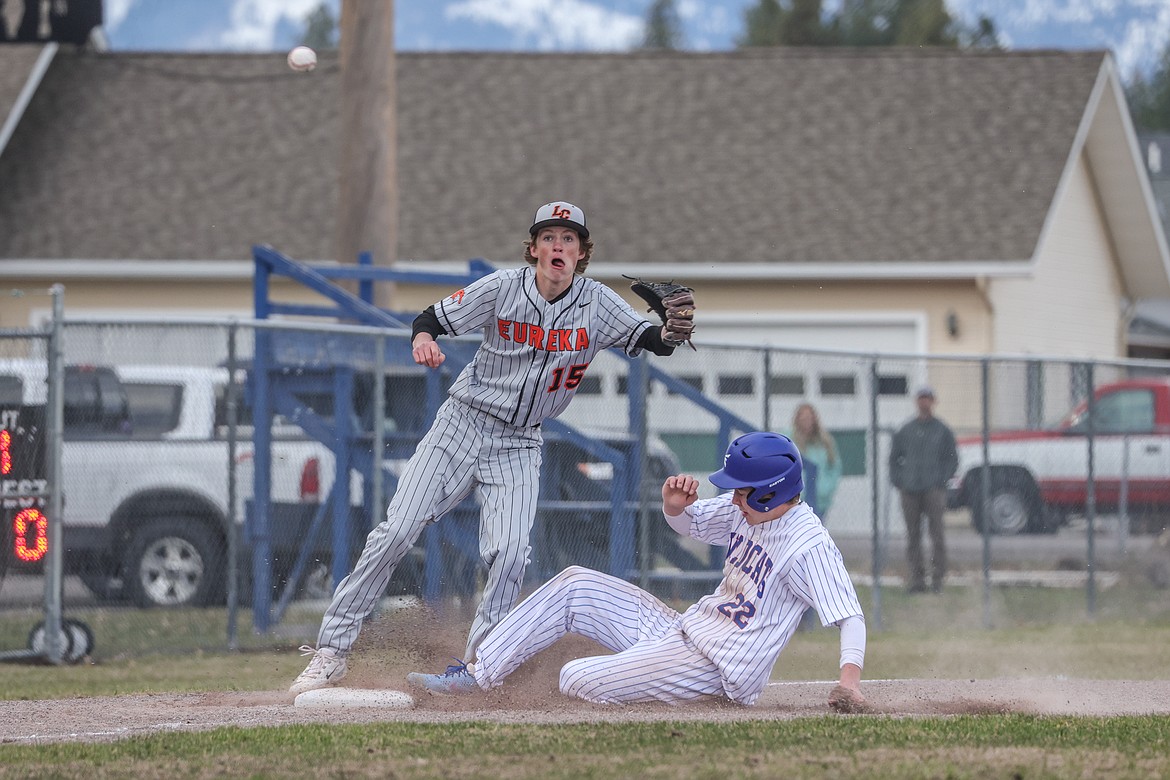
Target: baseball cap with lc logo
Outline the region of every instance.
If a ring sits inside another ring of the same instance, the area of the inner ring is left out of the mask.
[[[535,236],[542,228],[558,226],[568,227],[577,231],[582,240],[588,239],[589,234],[584,213],[580,208],[570,203],[562,201],[557,201],[543,205],[537,210],[533,224],[530,229],[530,235]]]

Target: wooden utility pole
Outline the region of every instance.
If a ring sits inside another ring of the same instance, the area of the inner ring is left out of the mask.
[[[342,130],[339,185],[340,189],[338,224],[338,262],[356,264],[358,253],[370,251],[376,266],[391,266],[397,258],[398,202],[397,188],[396,75],[394,36],[394,4],[392,0],[342,0],[340,45]],[[377,283],[374,303],[388,309],[393,293],[391,284]]]

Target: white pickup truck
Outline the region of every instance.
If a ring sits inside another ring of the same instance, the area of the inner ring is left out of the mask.
[[[947,494],[950,508],[969,507],[977,531],[986,525],[992,534],[1051,533],[1086,510],[1089,479],[1089,404],[1081,403],[1051,430],[993,431],[988,440],[989,503],[984,507],[982,481],[984,458],[982,437],[967,437],[958,439],[959,468]],[[1101,514],[1116,513],[1124,502],[1131,520],[1131,533],[1160,532],[1170,520],[1170,378],[1141,378],[1101,385],[1095,389],[1093,411],[1093,480],[1096,511]]]
[[[217,603],[224,599],[228,509],[227,370],[188,367],[119,365],[111,368],[66,367],[66,428],[63,455],[65,573],[78,575],[90,590],[104,599],[129,599],[140,606],[181,606]],[[567,437],[547,432],[543,458],[540,501],[533,536],[531,575],[542,581],[572,562],[604,569],[610,564],[612,466]],[[308,531],[332,484],[335,458],[328,447],[305,437],[299,428],[277,420],[273,430],[271,496],[268,504],[274,582],[283,581],[310,537]],[[465,528],[469,550],[448,549],[444,560],[426,561],[422,542],[396,572],[394,587],[406,593],[419,590],[425,567],[435,564],[446,587],[474,586],[473,570],[478,560],[478,510],[467,501],[451,513],[459,519],[444,524],[450,536]],[[422,372],[396,376],[386,395],[388,457],[382,462],[388,475],[397,475],[425,425]],[[45,363],[0,360],[0,403],[45,404]],[[238,502],[234,516],[243,524],[253,482],[250,418],[241,402],[236,463]],[[650,550],[679,569],[704,567],[663,523],[651,523]],[[648,479],[654,489],[647,505],[656,505],[660,480],[681,470],[674,455],[660,440],[650,439]],[[360,551],[364,536],[363,481],[355,469],[350,478],[351,555]],[[593,431],[593,438],[620,452],[633,446],[629,433]],[[331,533],[319,533],[312,550],[314,562],[331,561]],[[327,417],[332,413],[332,399],[308,396],[302,399]],[[241,534],[241,573],[252,571],[246,534]],[[372,389],[363,385],[354,394],[368,401]],[[14,567],[28,569],[28,562],[12,561]],[[630,544],[630,556],[642,540]],[[242,596],[251,595],[241,582]]]
[[[127,598],[141,606],[203,605],[220,601],[224,594],[228,519],[229,450],[226,421],[227,370],[171,366],[119,366],[112,368],[69,366],[66,372],[63,462],[63,534],[65,573],[78,575],[95,594],[110,599]],[[294,510],[316,504],[332,470],[333,456],[327,447],[303,438],[275,437],[273,444],[272,473],[273,526],[282,523],[281,507]],[[0,361],[0,388],[8,400],[32,406],[46,403],[46,370],[44,361]],[[241,525],[252,482],[250,434],[242,427],[236,453],[238,505],[235,515]],[[288,544],[297,544],[303,530],[281,529]],[[13,561],[13,567],[38,568],[43,561]],[[273,553],[290,562],[293,551],[286,547]],[[298,524],[307,523],[304,511],[292,511]]]

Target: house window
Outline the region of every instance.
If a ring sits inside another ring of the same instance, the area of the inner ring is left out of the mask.
[[[590,376],[588,375],[582,378],[575,392],[580,395],[600,395],[602,390],[601,381],[601,376]]]
[[[724,375],[722,374],[718,376],[718,394],[726,396],[745,396],[754,394],[754,383],[752,375]]]
[[[675,377],[678,380],[684,384],[701,393],[703,389],[703,379],[701,375],[680,375]],[[678,395],[678,393],[672,390],[667,394],[672,395]]]
[[[856,379],[854,375],[822,375],[819,379],[819,391],[821,396],[852,396],[856,394]]]
[[[797,374],[785,374],[770,376],[769,387],[770,394],[775,395],[805,396],[805,376]]]
[[[20,377],[12,376],[0,376],[0,402],[6,405],[17,406],[23,404],[23,383]]]
[[[908,378],[904,375],[877,375],[877,394],[880,396],[906,396],[908,393]]]

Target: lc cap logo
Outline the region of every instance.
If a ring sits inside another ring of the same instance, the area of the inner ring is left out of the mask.
[[[583,241],[589,238],[589,232],[586,226],[586,219],[583,211],[578,207],[563,200],[542,205],[537,211],[532,225],[530,229],[530,235],[535,236],[542,228],[557,226],[568,227],[577,231]]]

